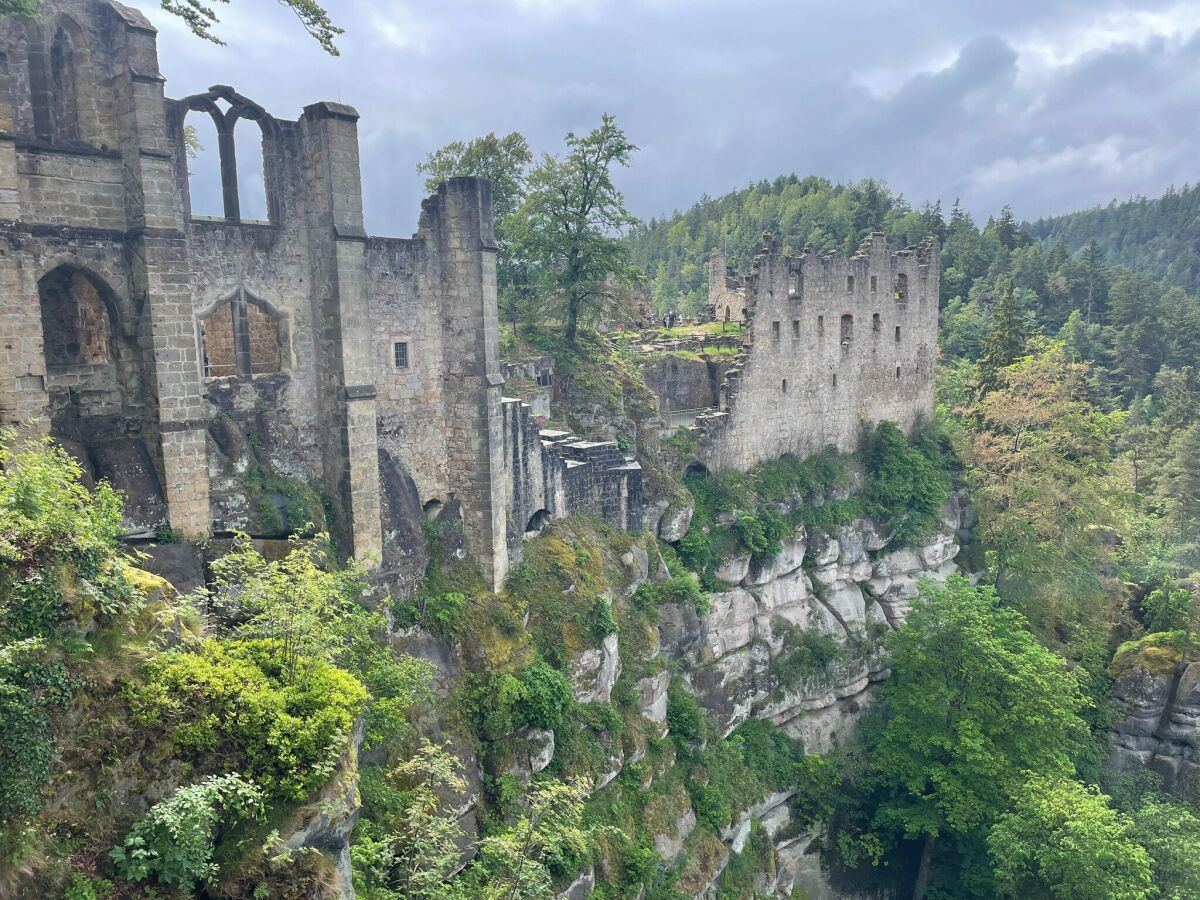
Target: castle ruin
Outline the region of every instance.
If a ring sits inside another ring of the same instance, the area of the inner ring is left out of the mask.
[[[308,484],[321,493],[347,551],[390,568],[403,568],[407,534],[425,517],[460,515],[467,547],[493,586],[501,583],[526,534],[571,511],[595,515],[618,529],[638,529],[642,518],[641,469],[612,445],[539,432],[527,405],[503,395],[496,303],[496,259],[490,183],[482,179],[454,178],[423,203],[417,234],[408,239],[372,237],[363,225],[356,110],[337,102],[312,103],[296,121],[280,119],[226,85],[176,100],[165,97],[153,26],[139,13],[112,0],[46,0],[39,18],[6,17],[0,28],[0,426],[55,436],[80,459],[89,477],[105,478],[124,492],[130,533],[170,527],[195,540],[267,519],[291,525],[287,485]],[[217,135],[223,216],[193,214],[186,124],[210,121]],[[261,148],[266,215],[248,219],[236,170],[248,143]]]
[[[803,458],[831,445],[844,452],[857,450],[862,426],[890,419],[910,435],[919,421],[933,416],[940,271],[938,243],[932,237],[916,247],[893,251],[882,234],[868,235],[852,259],[808,251],[797,257],[787,256],[769,235],[744,283],[746,335],[736,363],[724,374],[719,410],[700,417],[700,459],[709,470],[743,469],[788,453]]]

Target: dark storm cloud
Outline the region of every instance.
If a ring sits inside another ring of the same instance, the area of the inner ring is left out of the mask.
[[[377,233],[405,234],[413,229],[422,188],[413,168],[426,152],[452,139],[519,129],[538,151],[558,149],[566,130],[587,130],[607,111],[614,114],[642,150],[620,180],[632,210],[649,217],[763,178],[794,171],[843,181],[875,175],[915,202],[958,197],[981,218],[1009,202],[1023,218],[1059,212],[1195,180],[1200,171],[1200,11],[1190,2],[1133,3],[1062,0],[995,2],[866,0],[853,4],[760,0],[738,4],[676,0],[329,0],[330,12],[346,30],[339,59],[325,58],[284,8],[267,0],[233,0],[221,28],[228,47],[204,45],[159,11],[154,0],[137,0],[160,28],[160,57],[172,97],[228,82],[281,117],[296,117],[305,104],[322,99],[342,100],[359,108],[367,224]]]

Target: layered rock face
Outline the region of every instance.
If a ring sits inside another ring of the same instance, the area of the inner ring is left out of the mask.
[[[1180,658],[1174,665],[1164,665],[1162,660],[1139,662],[1118,676],[1112,689],[1119,713],[1113,727],[1110,765],[1120,771],[1130,771],[1145,766],[1162,776],[1165,789],[1195,802],[1200,800],[1200,663],[1187,663]]]
[[[867,701],[870,684],[887,676],[886,661],[877,650],[881,636],[902,621],[923,577],[942,579],[957,571],[959,507],[948,507],[946,529],[915,546],[889,550],[890,536],[869,520],[858,520],[831,533],[798,531],[774,558],[757,562],[746,556],[727,561],[716,576],[732,585],[728,591],[712,595],[709,614],[691,623],[681,611],[662,625],[663,643],[675,650],[702,705],[714,716],[726,734],[751,715],[767,719],[803,742],[808,752],[825,753],[835,748],[848,736]],[[785,635],[800,630],[831,637],[842,648],[839,658],[784,690],[772,673],[772,663],[785,649]]]

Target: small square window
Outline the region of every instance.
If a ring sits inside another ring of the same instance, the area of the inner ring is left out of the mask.
[[[408,343],[402,341],[400,342],[395,342],[393,346],[394,354],[394,366],[398,369],[407,369],[409,366]]]

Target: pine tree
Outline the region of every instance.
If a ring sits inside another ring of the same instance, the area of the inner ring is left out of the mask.
[[[992,314],[993,325],[984,341],[979,366],[979,390],[981,394],[986,394],[998,387],[998,379],[1000,370],[1011,364],[1024,354],[1028,337],[1024,313],[1015,294],[1011,281],[1005,279],[1000,286],[1000,295],[994,305]]]

